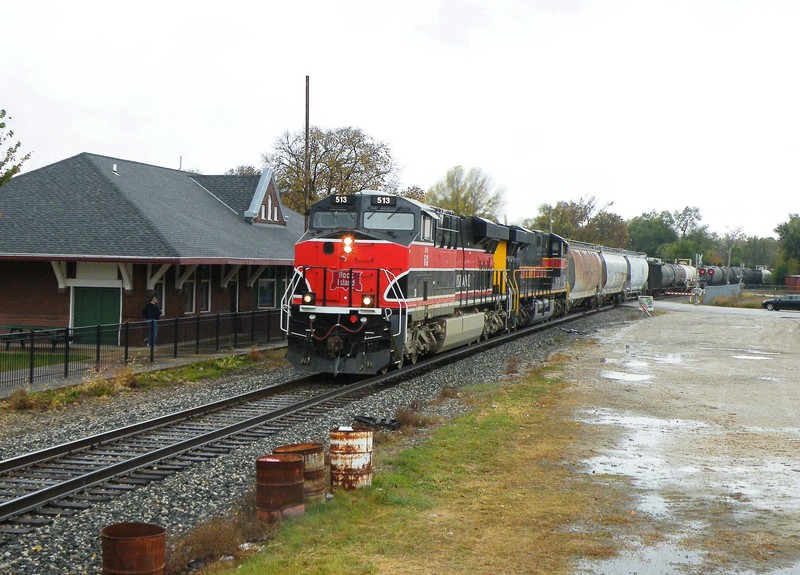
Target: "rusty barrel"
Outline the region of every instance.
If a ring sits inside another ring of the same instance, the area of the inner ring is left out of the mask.
[[[305,510],[304,503],[304,480],[303,476],[304,460],[302,455],[292,454],[274,454],[256,458],[256,508],[258,518],[270,521],[275,521],[303,514]]]
[[[325,457],[324,445],[320,443],[298,443],[279,446],[273,449],[273,454],[298,454],[303,456],[304,462],[304,500],[306,504],[324,503],[328,484],[328,475]]]
[[[366,428],[341,427],[330,430],[330,471],[332,488],[354,489],[371,485],[372,471],[373,431]]]
[[[131,522],[126,522],[106,526],[101,531],[102,559],[102,574],[107,575],[163,575],[165,571],[165,540],[166,528],[154,524]]]

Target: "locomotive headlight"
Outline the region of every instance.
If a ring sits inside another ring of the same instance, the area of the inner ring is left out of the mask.
[[[370,294],[366,294],[362,295],[361,303],[362,307],[372,307],[374,304],[374,298],[375,297]]]
[[[307,305],[314,305],[315,303],[316,297],[314,293],[312,292],[305,292],[302,296],[302,302]]]
[[[352,253],[354,241],[352,237],[348,236],[347,236],[343,238],[343,251],[347,254],[348,254]]]

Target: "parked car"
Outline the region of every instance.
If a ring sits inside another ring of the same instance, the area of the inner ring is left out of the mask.
[[[800,295],[786,295],[771,299],[762,301],[762,307],[770,311],[791,310],[800,310]]]

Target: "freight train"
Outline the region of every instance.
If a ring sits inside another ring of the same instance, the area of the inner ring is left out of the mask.
[[[287,333],[287,359],[298,369],[337,374],[373,374],[416,362],[417,358],[476,342],[496,334],[560,317],[577,307],[591,309],[608,302],[618,303],[640,294],[692,287],[689,266],[676,268],[648,258],[645,254],[571,241],[552,233],[496,223],[481,217],[460,215],[401,196],[374,192],[362,192],[351,195],[330,195],[310,208],[308,229],[295,247],[295,271],[282,300],[281,328]]]

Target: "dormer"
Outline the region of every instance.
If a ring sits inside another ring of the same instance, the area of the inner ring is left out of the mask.
[[[246,219],[253,224],[268,224],[285,226],[286,224],[282,211],[282,207],[272,169],[265,169],[262,174],[248,210],[244,214]]]

